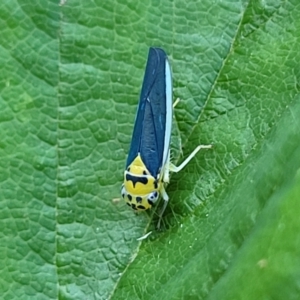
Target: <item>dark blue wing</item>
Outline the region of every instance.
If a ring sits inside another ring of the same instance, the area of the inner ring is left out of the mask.
[[[132,139],[127,161],[126,168],[129,166],[139,153],[148,170],[153,176],[157,175],[163,163],[163,156],[165,144],[166,118],[166,74],[165,74],[167,55],[162,49],[156,48],[150,48],[149,51],[147,64],[137,113],[133,132]]]

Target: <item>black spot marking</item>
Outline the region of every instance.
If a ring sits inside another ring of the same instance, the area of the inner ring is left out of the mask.
[[[154,196],[156,199],[158,196],[158,195],[157,191],[155,191]]]
[[[127,205],[131,207],[131,204],[127,202],[126,203]]]
[[[139,203],[142,202],[142,197],[136,197],[136,201]]]
[[[137,183],[139,182],[145,185],[148,183],[148,179],[145,177],[139,176],[135,176],[128,174],[126,174],[126,181],[132,181],[134,188],[136,184]]]
[[[147,175],[146,171],[143,171],[143,175]]]
[[[158,183],[156,179],[154,182],[154,188],[157,189],[158,187]]]
[[[128,166],[127,171],[130,172],[130,167],[129,168]]]
[[[138,205],[137,208],[140,209],[145,210],[146,208],[142,205]]]
[[[151,205],[153,205],[153,201],[152,201],[148,199],[147,198],[149,205],[153,206]]]
[[[137,210],[136,205],[135,204],[131,204],[132,209]]]
[[[122,193],[122,197],[124,200],[125,195],[126,194]]]
[[[127,196],[130,202],[131,200],[132,202],[132,196],[129,194],[127,194]]]

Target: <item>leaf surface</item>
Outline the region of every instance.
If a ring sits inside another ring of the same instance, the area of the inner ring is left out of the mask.
[[[0,216],[0,294],[5,299],[298,299],[300,287],[299,189],[300,101],[299,89],[300,69],[300,7],[297,1],[183,1],[62,1],[22,1],[3,1],[0,5]],[[171,200],[164,217],[163,232],[154,231],[157,213],[134,214],[120,199],[119,193],[149,46],[163,47],[169,55],[173,72],[174,97],[181,99],[175,110],[172,146],[173,161],[179,163],[199,144],[214,144],[213,150],[202,150],[180,173],[172,175],[167,191]],[[137,239],[150,231],[154,232],[140,243]]]

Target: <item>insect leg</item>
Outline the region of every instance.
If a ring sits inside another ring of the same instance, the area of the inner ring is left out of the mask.
[[[160,212],[159,216],[159,220],[157,225],[157,229],[161,228],[160,227],[161,222],[162,218],[162,217],[167,206],[168,205],[169,197],[166,192],[164,187],[162,184],[161,192],[160,190],[163,199],[164,201],[163,207]]]
[[[212,148],[212,145],[198,145],[194,151],[178,166],[176,166],[171,163],[169,163],[169,170],[173,172],[178,172],[182,170],[189,162],[197,153],[200,149],[208,149]]]
[[[173,108],[175,108],[178,103],[180,102],[180,98],[177,98],[173,104]]]

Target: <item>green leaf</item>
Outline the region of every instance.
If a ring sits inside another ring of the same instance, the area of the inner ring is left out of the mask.
[[[0,4],[0,266],[0,299],[267,299],[298,299],[300,287],[300,240],[299,236],[300,194],[300,92],[300,7],[297,1],[195,1],[60,1],[42,1],[10,0]],[[214,143],[213,150],[203,150],[179,173],[173,175],[167,191],[171,199],[163,220],[163,231],[156,231],[157,212],[135,214],[119,199],[120,188],[149,46],[163,47],[170,57],[173,73],[174,97],[181,99],[175,110],[172,146],[173,161],[180,163],[197,145]],[[149,237],[141,242],[136,239],[153,230]]]

